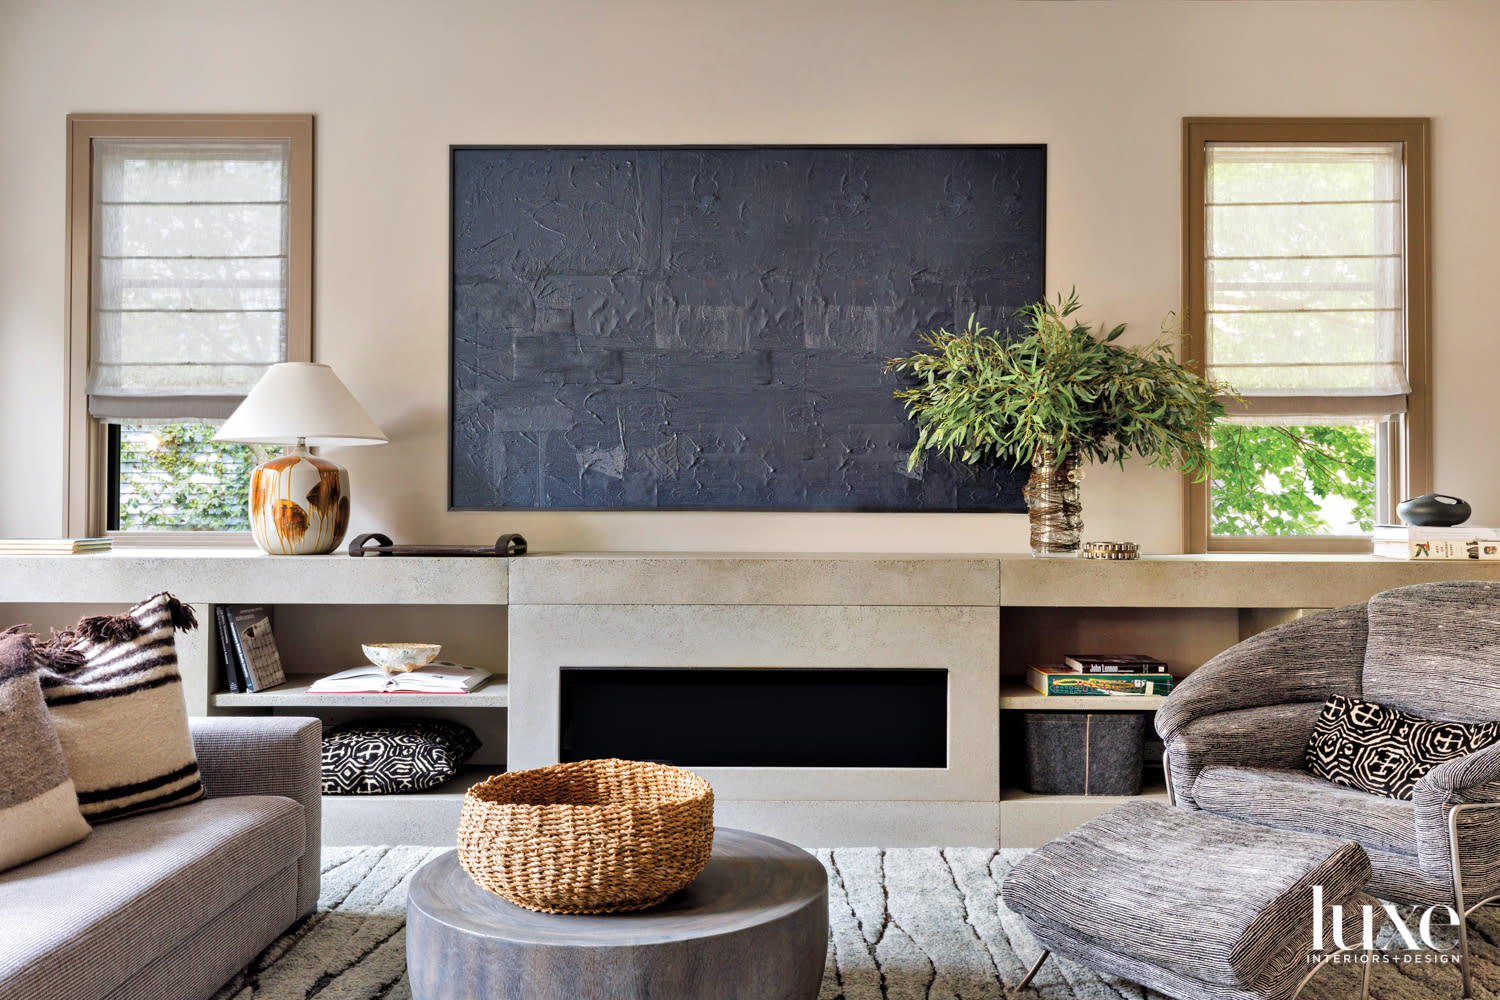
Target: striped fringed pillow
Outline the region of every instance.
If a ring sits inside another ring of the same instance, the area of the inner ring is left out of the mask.
[[[74,781],[83,815],[93,824],[196,801],[204,796],[189,728],[173,638],[175,629],[189,630],[197,624],[190,608],[163,592],[121,615],[86,618],[73,629],[54,634],[41,665],[41,684]]]
[[[0,634],[0,872],[79,841],[90,832],[83,818],[59,740],[48,714],[38,682],[33,637],[13,629]]]

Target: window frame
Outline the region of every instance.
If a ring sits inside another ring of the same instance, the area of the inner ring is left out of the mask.
[[[1432,454],[1430,370],[1431,288],[1431,118],[1189,117],[1182,118],[1182,169],[1183,311],[1187,359],[1202,374],[1206,355],[1205,174],[1208,142],[1317,143],[1401,142],[1403,149],[1404,206],[1406,213],[1403,254],[1406,281],[1407,375],[1411,390],[1398,432],[1377,435],[1385,441],[1376,465],[1395,472],[1386,476],[1385,495],[1378,499],[1391,511],[1401,499],[1430,491]],[[1257,552],[1370,554],[1370,538],[1341,536],[1213,536],[1209,530],[1209,484],[1184,477],[1184,550],[1189,553]]]
[[[64,525],[69,536],[111,536],[116,543],[177,544],[250,544],[250,532],[174,531],[107,531],[109,456],[107,425],[88,413],[86,386],[92,324],[93,139],[173,139],[282,140],[289,142],[288,207],[287,361],[312,361],[313,321],[314,116],[310,114],[71,114],[67,115],[65,372],[66,382],[64,489]]]

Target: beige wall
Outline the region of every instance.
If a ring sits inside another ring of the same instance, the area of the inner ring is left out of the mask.
[[[281,111],[317,114],[316,358],[330,362],[393,439],[391,446],[337,452],[355,479],[354,531],[383,530],[405,540],[476,541],[518,529],[544,549],[1018,550],[1026,547],[1024,515],[448,513],[445,508],[447,147],[451,143],[1045,142],[1049,146],[1048,285],[1078,285],[1090,314],[1150,333],[1179,298],[1179,118],[1201,114],[1422,115],[1435,118],[1434,383],[1437,487],[1471,499],[1479,522],[1500,523],[1500,464],[1491,455],[1500,410],[1496,231],[1500,229],[1500,4],[1492,0],[1232,0],[1106,0],[1099,2],[884,0],[469,0],[264,0],[235,4],[197,0],[0,0],[0,469],[0,535],[53,534],[62,529],[64,117],[69,112]],[[1090,470],[1085,493],[1086,537],[1134,538],[1152,552],[1178,550],[1182,507],[1177,477],[1141,466]]]

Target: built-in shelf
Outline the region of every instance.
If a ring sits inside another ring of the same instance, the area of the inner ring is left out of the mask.
[[[1018,788],[1006,787],[1001,789],[1001,801],[1007,803],[1013,803],[1019,806],[1031,804],[1041,808],[1048,808],[1086,804],[1099,806],[1101,813],[1122,804],[1139,799],[1166,800],[1167,794],[1164,783],[1158,780],[1145,782],[1140,794],[1132,796],[1064,795],[1030,793]]]
[[[1034,559],[1027,554],[609,553],[533,554],[517,559],[274,557],[251,550],[121,548],[98,556],[0,556],[0,603],[9,606],[4,621],[62,627],[166,589],[193,607],[203,626],[177,638],[189,714],[318,714],[329,724],[409,713],[458,719],[480,732],[489,766],[474,765],[436,789],[413,795],[328,797],[324,803],[325,843],[452,844],[465,789],[506,763],[517,769],[554,763],[560,746],[559,674],[563,666],[606,668],[832,668],[927,667],[948,670],[947,768],[709,768],[717,799],[734,824],[793,836],[806,846],[1037,846],[1127,800],[1120,797],[1027,795],[1013,786],[1020,711],[1154,712],[1163,698],[1047,697],[1020,685],[1027,663],[1055,662],[1061,649],[1149,649],[1182,677],[1235,643],[1306,610],[1354,604],[1390,587],[1447,579],[1500,579],[1500,562],[1379,560],[1368,556],[1223,554],[1145,557],[1131,562]],[[353,664],[358,641],[374,638],[447,638],[444,656],[507,673],[468,695],[310,695],[311,676]],[[274,605],[290,684],[254,695],[221,692],[213,608],[219,603]],[[1144,797],[1162,799],[1161,772],[1152,766]]]
[[[1001,710],[1081,710],[1093,712],[1102,711],[1155,711],[1165,700],[1165,696],[1147,695],[1086,696],[1044,695],[1029,686],[1020,685],[1007,685],[1002,687],[999,700]]]
[[[494,677],[481,687],[467,694],[375,693],[310,693],[308,688],[319,677],[307,675],[292,675],[286,684],[260,692],[248,693],[217,692],[211,696],[214,706],[221,708],[291,708],[344,707],[383,708],[405,707],[420,708],[506,708],[509,703],[509,687],[504,675]]]
[[[364,800],[371,801],[390,801],[402,799],[409,799],[427,801],[444,798],[462,799],[471,786],[496,774],[503,773],[505,768],[499,765],[468,765],[459,768],[455,775],[443,783],[428,790],[408,794],[369,796],[324,796],[325,803],[334,798],[344,801]]]

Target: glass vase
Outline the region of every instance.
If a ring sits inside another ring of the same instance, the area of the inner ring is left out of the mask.
[[[1053,449],[1041,449],[1033,458],[1030,476],[1023,492],[1029,511],[1031,548],[1035,557],[1070,557],[1079,554],[1082,526],[1080,484],[1082,477],[1077,451],[1060,460]]]

